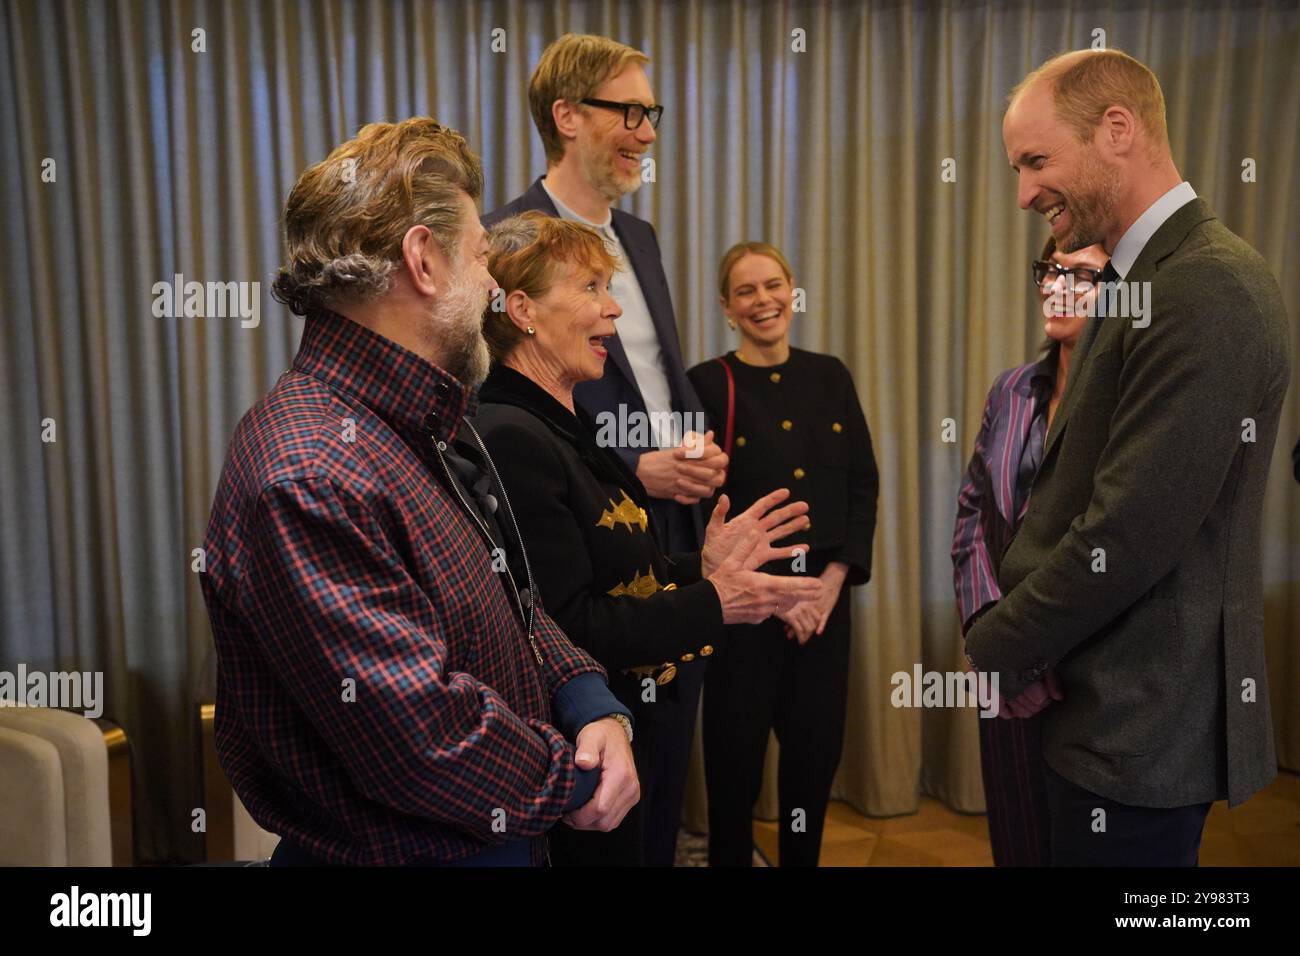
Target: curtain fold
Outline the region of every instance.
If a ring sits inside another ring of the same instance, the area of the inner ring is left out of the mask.
[[[1019,208],[1000,137],[1006,93],[1050,54],[1103,40],[1145,61],[1162,79],[1175,161],[1186,179],[1272,266],[1300,340],[1300,177],[1295,116],[1300,115],[1300,11],[1293,2],[998,3],[691,2],[418,2],[414,0],[7,2],[0,6],[0,160],[6,173],[0,281],[8,313],[0,329],[0,371],[10,440],[0,463],[0,668],[104,670],[108,715],[124,724],[135,745],[138,855],[150,861],[196,860],[193,702],[210,689],[210,634],[194,565],[226,447],[238,419],[291,362],[302,326],[268,294],[281,257],[280,211],[297,174],[366,122],[426,113],[462,131],[485,163],[485,211],[517,195],[546,167],[527,109],[526,83],[544,46],[564,31],[603,33],[645,50],[662,117],[653,180],[623,204],[658,230],[688,365],[733,347],[716,299],[715,266],[726,247],[744,238],[772,241],[789,257],[808,304],[792,326],[795,345],[840,356],[852,371],[872,430],[882,480],[874,581],[855,592],[848,730],[835,795],[870,815],[909,813],[926,793],[961,811],[983,810],[974,712],[894,709],[889,678],[897,671],[959,669],[962,654],[948,556],[958,486],[993,377],[1032,356],[1041,334],[1027,268],[1046,236],[1045,224]],[[1300,770],[1300,657],[1291,638],[1300,628],[1300,496],[1288,457],[1300,427],[1295,390],[1284,412],[1266,504],[1264,564],[1270,684],[1280,763]],[[176,280],[257,284],[258,320],[156,316],[156,288]],[[697,771],[688,798],[687,822],[703,827],[703,786]],[[758,812],[775,816],[774,764]]]

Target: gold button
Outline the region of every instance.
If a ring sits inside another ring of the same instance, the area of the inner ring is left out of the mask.
[[[714,652],[714,648],[710,645],[706,645],[700,649],[700,656],[706,657],[711,656]]]
[[[782,420],[781,425],[782,429],[788,431],[789,431],[793,428],[791,420]]]
[[[688,663],[691,662],[695,659],[695,655],[692,652],[681,655],[680,661]]]
[[[742,435],[736,437],[735,443],[737,447],[744,447],[746,443],[746,438]]]
[[[832,424],[832,430],[836,433],[842,432],[842,426],[840,422],[836,422]]]
[[[671,663],[667,663],[661,667],[655,681],[657,685],[662,686],[672,681],[677,676],[677,670],[675,664]]]
[[[802,479],[806,474],[803,468],[794,468],[793,474],[796,479]]]
[[[771,381],[774,383],[779,383],[781,379],[781,375],[777,372],[774,372],[769,375]]]

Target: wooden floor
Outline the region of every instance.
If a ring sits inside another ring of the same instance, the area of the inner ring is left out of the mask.
[[[992,859],[985,816],[960,814],[950,810],[934,799],[923,798],[918,813],[890,818],[866,818],[844,803],[833,803],[827,813],[820,862],[822,866],[992,866]],[[1200,856],[1201,866],[1300,866],[1300,775],[1281,771],[1275,783],[1229,813],[1225,802],[1215,803],[1207,819]],[[774,865],[778,862],[776,823],[755,822],[755,843]]]

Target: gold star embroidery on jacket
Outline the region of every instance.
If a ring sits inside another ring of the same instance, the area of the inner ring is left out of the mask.
[[[666,586],[660,584],[654,574],[653,567],[648,567],[646,576],[636,572],[631,582],[618,584],[607,592],[612,597],[629,596],[640,598],[646,598],[662,590],[673,590],[677,587],[673,583]]]
[[[637,525],[643,533],[648,528],[648,516],[646,510],[637,506],[635,502],[630,499],[626,492],[621,489],[622,499],[616,506],[613,499],[609,499],[610,508],[604,510],[596,523],[598,527],[603,527],[613,530],[616,524],[620,524],[626,527],[630,533]]]

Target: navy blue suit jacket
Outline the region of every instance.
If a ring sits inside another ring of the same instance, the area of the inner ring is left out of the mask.
[[[627,254],[658,334],[671,394],[673,412],[704,415],[703,407],[685,373],[674,312],[655,231],[649,222],[616,208],[611,210],[613,227]],[[617,415],[621,404],[628,414],[647,411],[622,342],[617,336],[607,342],[609,356],[602,379],[581,383],[574,389],[574,400],[594,418],[604,411]],[[671,500],[652,499],[666,537],[665,551],[692,551],[702,545],[704,521],[699,506],[686,508]],[[557,218],[559,213],[538,178],[524,194],[482,218],[485,227],[525,211],[537,210]],[[635,473],[641,453],[652,449],[620,448],[615,449]]]

